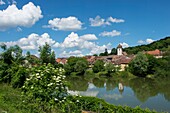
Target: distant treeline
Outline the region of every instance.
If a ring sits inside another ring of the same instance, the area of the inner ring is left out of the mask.
[[[162,51],[166,51],[168,48],[169,46],[170,48],[170,37],[166,37],[166,38],[158,40],[159,41],[153,41],[155,42],[145,45],[141,45],[133,47],[124,48],[123,52],[124,51],[127,52],[129,54],[137,54],[139,52],[144,51],[148,51],[158,49]]]

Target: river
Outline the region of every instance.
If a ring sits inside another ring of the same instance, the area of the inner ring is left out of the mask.
[[[82,77],[70,77],[66,80],[70,83],[69,88],[69,92],[74,95],[74,94],[78,94],[84,96],[92,96],[97,97],[103,99],[107,102],[116,105],[126,106],[125,105],[135,108],[133,107],[139,106],[142,108],[148,108],[151,110],[155,110],[160,112],[163,111],[170,112],[170,78],[158,79],[138,78],[123,78],[111,77],[113,78],[99,77],[90,78]]]

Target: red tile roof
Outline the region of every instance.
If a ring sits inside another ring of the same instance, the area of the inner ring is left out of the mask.
[[[157,56],[161,55],[161,51],[157,49],[153,51],[148,51],[145,53],[152,55]]]

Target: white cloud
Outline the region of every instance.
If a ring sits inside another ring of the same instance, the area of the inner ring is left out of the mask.
[[[140,39],[137,43],[141,44],[145,44],[145,41],[141,40]]]
[[[148,43],[151,43],[155,41],[156,40],[150,39],[146,39],[147,44]]]
[[[122,19],[119,19],[111,17],[110,17],[106,19],[101,18],[100,16],[96,16],[93,20],[93,18],[89,18],[90,24],[91,26],[95,27],[100,26],[111,25],[111,23],[117,23],[126,22]]]
[[[19,45],[23,50],[31,50],[38,49],[39,46],[43,46],[46,42],[51,46],[53,47],[53,46],[57,44],[57,42],[50,38],[51,37],[47,34],[49,33],[45,33],[41,35],[40,35],[34,33],[30,34],[27,38],[22,38],[17,41],[5,42],[6,45],[9,46]]]
[[[126,43],[124,41],[123,43],[119,43],[121,44],[123,48],[126,48],[130,46]]]
[[[18,9],[15,4],[10,5],[4,10],[0,10],[0,31],[4,31],[10,28],[13,28],[18,26],[29,27],[30,27],[36,23],[39,19],[43,17],[42,14],[42,12],[39,6],[35,6],[32,2],[29,2],[29,3],[23,6],[22,9]]]
[[[121,32],[114,30],[110,32],[105,31],[99,34],[99,36],[101,36],[105,37],[105,36],[109,37],[113,37],[121,35]]]
[[[94,18],[89,18],[89,19],[91,26],[99,26],[106,25],[110,25],[110,23],[105,22],[105,19],[103,19],[99,16],[97,16],[93,19]]]
[[[111,17],[110,17],[106,20],[109,22],[116,23],[121,23],[126,21],[122,19],[118,19]]]
[[[93,34],[87,34],[79,37],[81,38],[79,39],[88,40],[97,40],[98,38]]]
[[[0,0],[0,5],[4,5],[6,3],[2,0]]]
[[[71,17],[63,18],[54,18],[53,20],[49,20],[48,24],[50,24],[42,27],[52,28],[53,30],[57,30],[70,31],[81,30],[82,28],[83,23],[76,18],[77,17],[69,16]]]
[[[155,41],[155,40],[149,38],[144,41],[145,40],[140,40],[136,43],[143,44],[149,44]]]
[[[97,40],[97,37],[93,34],[89,34],[81,36],[78,36],[78,34],[73,32],[72,33],[68,35],[62,43],[58,43],[56,44],[58,48],[59,47],[65,50],[66,49],[74,49],[89,51],[90,56],[91,55],[94,54],[98,54],[105,51],[106,47],[107,48],[109,52],[111,49],[111,44],[109,43],[105,45],[100,45],[102,46],[97,45],[95,42],[91,42],[91,40]],[[70,52],[66,52],[65,51],[65,55],[67,53],[69,56],[70,54]]]
[[[63,57],[77,56],[82,57],[83,55],[81,51],[79,50],[74,50],[76,51],[72,51],[68,52],[64,51],[58,56]]]

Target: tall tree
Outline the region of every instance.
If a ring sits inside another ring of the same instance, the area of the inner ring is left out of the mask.
[[[47,63],[55,64],[56,60],[55,62],[55,55],[54,50],[52,53],[51,48],[51,46],[49,44],[45,43],[45,45],[41,47],[39,47],[40,57],[41,63],[43,64],[44,63],[49,64]]]

